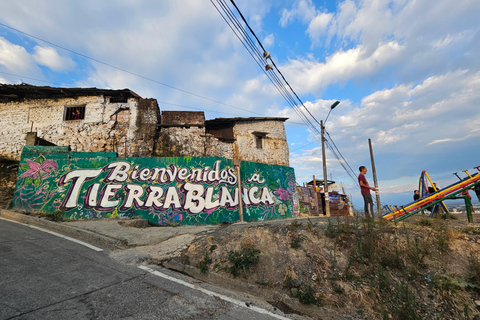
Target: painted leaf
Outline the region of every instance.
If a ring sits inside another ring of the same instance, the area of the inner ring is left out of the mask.
[[[36,158],[34,162],[36,162],[42,164],[44,160],[45,160],[43,156],[38,157],[37,160]]]
[[[27,164],[24,164],[20,165],[21,170],[25,172],[25,171],[29,170],[29,165]]]
[[[40,175],[37,175],[37,177],[34,182],[34,185],[38,187],[41,183],[42,179],[41,181]]]
[[[29,177],[26,177],[25,180],[25,185],[28,185],[33,183],[33,179],[30,175]]]

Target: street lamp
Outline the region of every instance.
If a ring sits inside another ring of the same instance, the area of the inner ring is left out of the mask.
[[[324,187],[325,209],[325,215],[330,218],[330,213],[329,196],[328,191],[327,172],[326,163],[325,142],[324,134],[325,130],[325,124],[331,112],[340,102],[341,101],[336,101],[331,105],[330,110],[325,120],[325,122],[321,120],[320,126],[321,124],[321,129],[322,151],[323,172],[324,176]]]

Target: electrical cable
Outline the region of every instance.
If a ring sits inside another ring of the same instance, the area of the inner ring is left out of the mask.
[[[331,145],[326,138],[326,143],[329,148],[347,173],[350,177],[354,183],[359,183],[354,179],[355,174],[351,167],[341,153],[331,137],[325,129],[331,143]],[[290,85],[276,65],[274,61],[270,57],[270,60],[275,68],[275,70],[279,73],[283,80],[290,89],[301,104],[304,108],[317,124],[321,125],[317,120],[304,104]],[[245,18],[238,8],[233,0],[230,1],[236,9],[245,24],[253,35],[264,52],[266,51],[265,49],[256,35],[249,25]],[[299,113],[297,112],[302,119],[309,128],[318,136],[318,129],[305,117],[301,117]],[[280,87],[284,87],[280,83],[280,79],[273,73],[276,82]],[[296,104],[292,98],[288,100],[296,107],[293,108],[297,110]],[[349,173],[352,172],[353,176]]]
[[[42,80],[25,76],[22,76],[9,73],[0,71],[1,74],[3,74],[11,76],[19,77],[19,78],[23,78],[36,81],[49,83],[61,86],[65,86],[62,84],[50,81],[44,80]],[[18,79],[20,80],[22,79]]]
[[[0,26],[13,30],[16,32],[20,33],[48,44],[52,46],[56,47],[87,59],[129,74],[158,84],[187,94],[209,101],[216,103],[233,108],[234,108],[261,115],[264,115],[248,110],[239,108],[232,105],[228,104],[197,94],[163,83],[154,79],[136,73],[99,60],[86,55],[67,48],[54,43],[31,34],[22,31],[18,29],[12,27],[0,22]],[[36,78],[31,80],[37,80]],[[37,81],[42,81],[41,79]]]

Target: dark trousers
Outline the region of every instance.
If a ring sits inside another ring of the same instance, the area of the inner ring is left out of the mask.
[[[365,216],[368,217],[374,218],[373,205],[373,201],[370,193],[366,194],[362,194],[362,195],[364,199],[364,208]]]

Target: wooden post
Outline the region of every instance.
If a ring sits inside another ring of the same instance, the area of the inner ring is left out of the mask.
[[[318,216],[319,214],[319,205],[317,193],[316,188],[316,182],[315,175],[313,175],[313,184],[314,192],[316,203],[316,210]]]
[[[376,191],[375,190],[377,204],[378,214],[379,219],[382,215],[381,205],[379,193],[377,178],[376,173],[375,165],[374,161],[373,152],[371,141],[371,139],[368,139],[370,152],[372,169],[373,177],[374,179],[374,183]],[[372,214],[373,216],[373,211]]]
[[[240,165],[236,165],[235,167],[237,172],[238,190],[238,196],[237,194],[239,201],[239,213],[240,221],[243,222],[244,222],[243,204],[242,189],[241,178],[240,169]]]
[[[329,200],[328,185],[327,172],[326,161],[325,144],[324,133],[325,129],[323,123],[323,121],[321,121],[321,129],[322,149],[322,156],[323,168],[324,184],[324,188],[325,208],[325,216],[330,217],[330,209]]]

